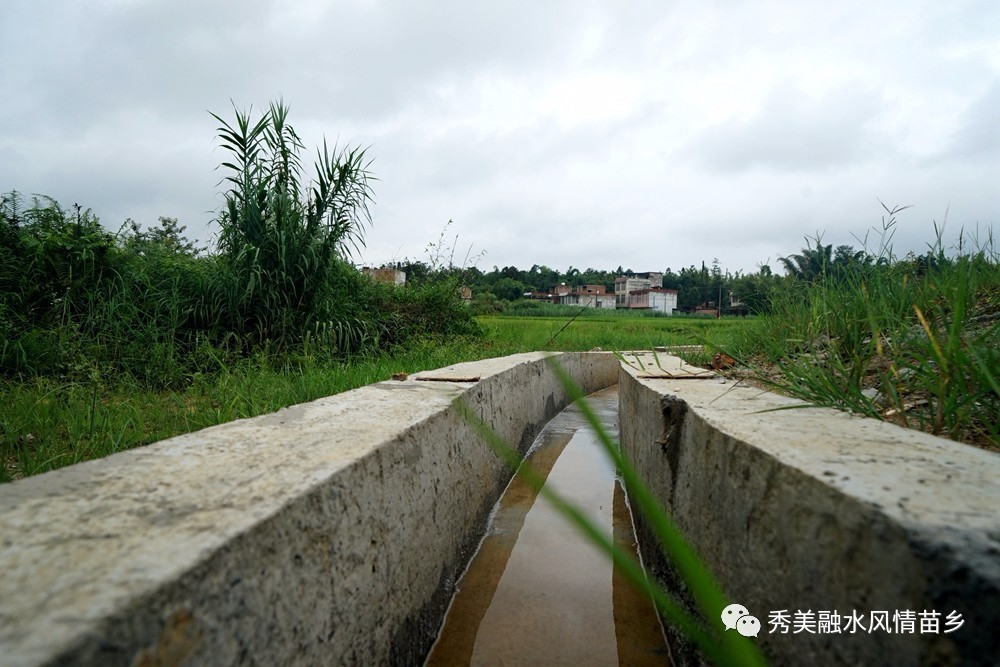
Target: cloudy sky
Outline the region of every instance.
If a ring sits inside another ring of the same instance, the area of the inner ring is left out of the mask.
[[[217,165],[223,158],[209,110],[231,119],[232,105],[259,110],[280,96],[291,108],[290,119],[310,150],[322,142],[370,146],[378,199],[359,263],[427,258],[427,247],[444,233],[458,264],[470,255],[484,271],[499,265],[658,270],[719,260],[724,268],[750,270],[801,249],[805,237],[821,232],[825,242],[854,244],[886,217],[881,205],[913,205],[899,216],[893,241],[896,252],[923,251],[943,222],[951,244],[961,229],[983,235],[1000,223],[1000,2],[984,1],[864,0],[671,1],[519,0],[480,2],[381,0],[5,0],[0,30],[0,189],[42,194],[90,208],[113,230],[129,217],[149,226],[160,216],[176,217],[200,240],[211,240],[222,199]]]

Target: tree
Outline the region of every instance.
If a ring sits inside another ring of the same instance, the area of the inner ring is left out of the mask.
[[[526,290],[526,286],[522,283],[509,277],[503,277],[492,286],[491,291],[497,298],[508,301],[513,301],[522,298]]]
[[[558,271],[547,266],[543,266],[539,267],[539,279],[537,285],[538,291],[547,291],[553,289],[560,281],[560,275]]]
[[[832,244],[823,246],[819,237],[814,240],[815,244],[814,248],[810,243],[810,239],[806,237],[807,245],[800,253],[778,259],[788,275],[809,282],[813,282],[826,275],[832,263]]]
[[[570,266],[565,273],[565,282],[574,287],[583,284],[581,277],[581,271],[573,266]]]
[[[194,242],[185,236],[186,226],[180,225],[176,218],[166,217],[158,217],[159,226],[151,228],[147,231],[142,231],[138,223],[131,219],[126,219],[123,230],[127,228],[130,233],[125,239],[126,245],[139,253],[151,249],[191,256],[198,255],[206,249],[195,246]]]
[[[764,265],[760,269],[758,273],[746,275],[735,275],[729,287],[735,297],[746,306],[750,313],[760,313],[769,309],[773,292],[777,283],[778,278],[772,275],[768,266]]]

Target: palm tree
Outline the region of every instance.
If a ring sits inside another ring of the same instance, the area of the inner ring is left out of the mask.
[[[797,254],[778,258],[788,275],[810,282],[814,281],[826,275],[832,263],[832,256],[833,248],[832,244],[823,245],[819,236],[815,240],[815,247],[811,246],[810,239],[806,237],[807,247]]]
[[[565,274],[566,281],[568,285],[575,286],[579,286],[582,282],[581,275],[581,271],[571,265],[567,270]]]

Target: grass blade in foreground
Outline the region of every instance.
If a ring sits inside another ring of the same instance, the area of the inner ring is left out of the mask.
[[[647,578],[639,562],[632,556],[615,548],[612,539],[578,509],[545,484],[544,479],[497,433],[475,415],[460,398],[455,403],[465,419],[474,426],[481,437],[534,489],[545,498],[598,548],[611,558],[616,566],[634,585],[648,592],[662,616],[698,646],[705,658],[714,664],[748,666],[765,664],[757,648],[746,638],[734,632],[720,633],[715,625],[708,626],[691,615],[657,584]],[[720,588],[677,528],[643,485],[585,401],[582,392],[556,361],[549,360],[573,400],[578,402],[588,422],[620,471],[631,501],[652,524],[665,555],[672,561],[694,594],[705,617],[709,619],[720,619],[727,602]]]
[[[664,555],[670,560],[693,593],[702,615],[709,623],[709,633],[714,641],[722,645],[722,660],[716,664],[762,665],[764,660],[756,646],[747,638],[736,632],[718,632],[715,622],[729,603],[719,585],[683,534],[639,477],[637,472],[623,456],[620,449],[603,427],[598,417],[584,399],[585,395],[555,358],[546,358],[548,362],[566,389],[572,401],[576,402],[607,453],[618,469],[631,503],[649,523]],[[694,636],[686,635],[698,644],[708,658],[716,660]]]

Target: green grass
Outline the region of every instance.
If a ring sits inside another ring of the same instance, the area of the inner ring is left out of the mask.
[[[196,375],[185,389],[153,390],[133,381],[104,380],[96,377],[88,382],[60,382],[44,377],[24,383],[0,382],[0,401],[5,406],[0,421],[0,481],[29,476],[225,422],[272,412],[287,406],[316,399],[386,379],[396,372],[413,372],[447,365],[465,359],[487,355],[474,339],[461,338],[446,344],[427,339],[404,353],[340,362],[320,362],[308,357],[288,361],[276,369],[259,357],[213,373]]]
[[[0,422],[0,481],[8,481],[103,456],[235,419],[251,417],[390,378],[396,372],[412,373],[464,361],[538,350],[645,349],[660,345],[700,343],[742,323],[732,320],[632,317],[599,317],[589,313],[568,323],[571,317],[479,317],[485,335],[429,338],[406,345],[406,351],[354,357],[344,361],[321,360],[311,355],[284,355],[281,365],[261,354],[229,365],[219,362],[215,371],[193,374],[182,388],[154,389],[138,380],[114,374],[93,373],[77,382],[42,377],[21,382],[0,380],[0,401],[5,406]]]
[[[729,331],[715,341],[715,347],[744,362],[750,369],[749,378],[814,405],[844,410],[990,449],[1000,449],[1000,265],[991,238],[975,250],[948,259],[941,251],[862,267],[838,277],[826,276],[809,283],[790,283],[774,295],[772,312]]]
[[[513,316],[492,316],[476,318],[488,329],[488,339],[501,349],[530,350],[584,351],[599,347],[606,351],[640,349],[649,349],[658,346],[701,344],[716,339],[725,332],[743,326],[743,320],[730,318],[716,319],[674,317],[650,317],[619,315],[585,311],[567,326],[569,321],[580,309],[568,311],[565,317]]]

